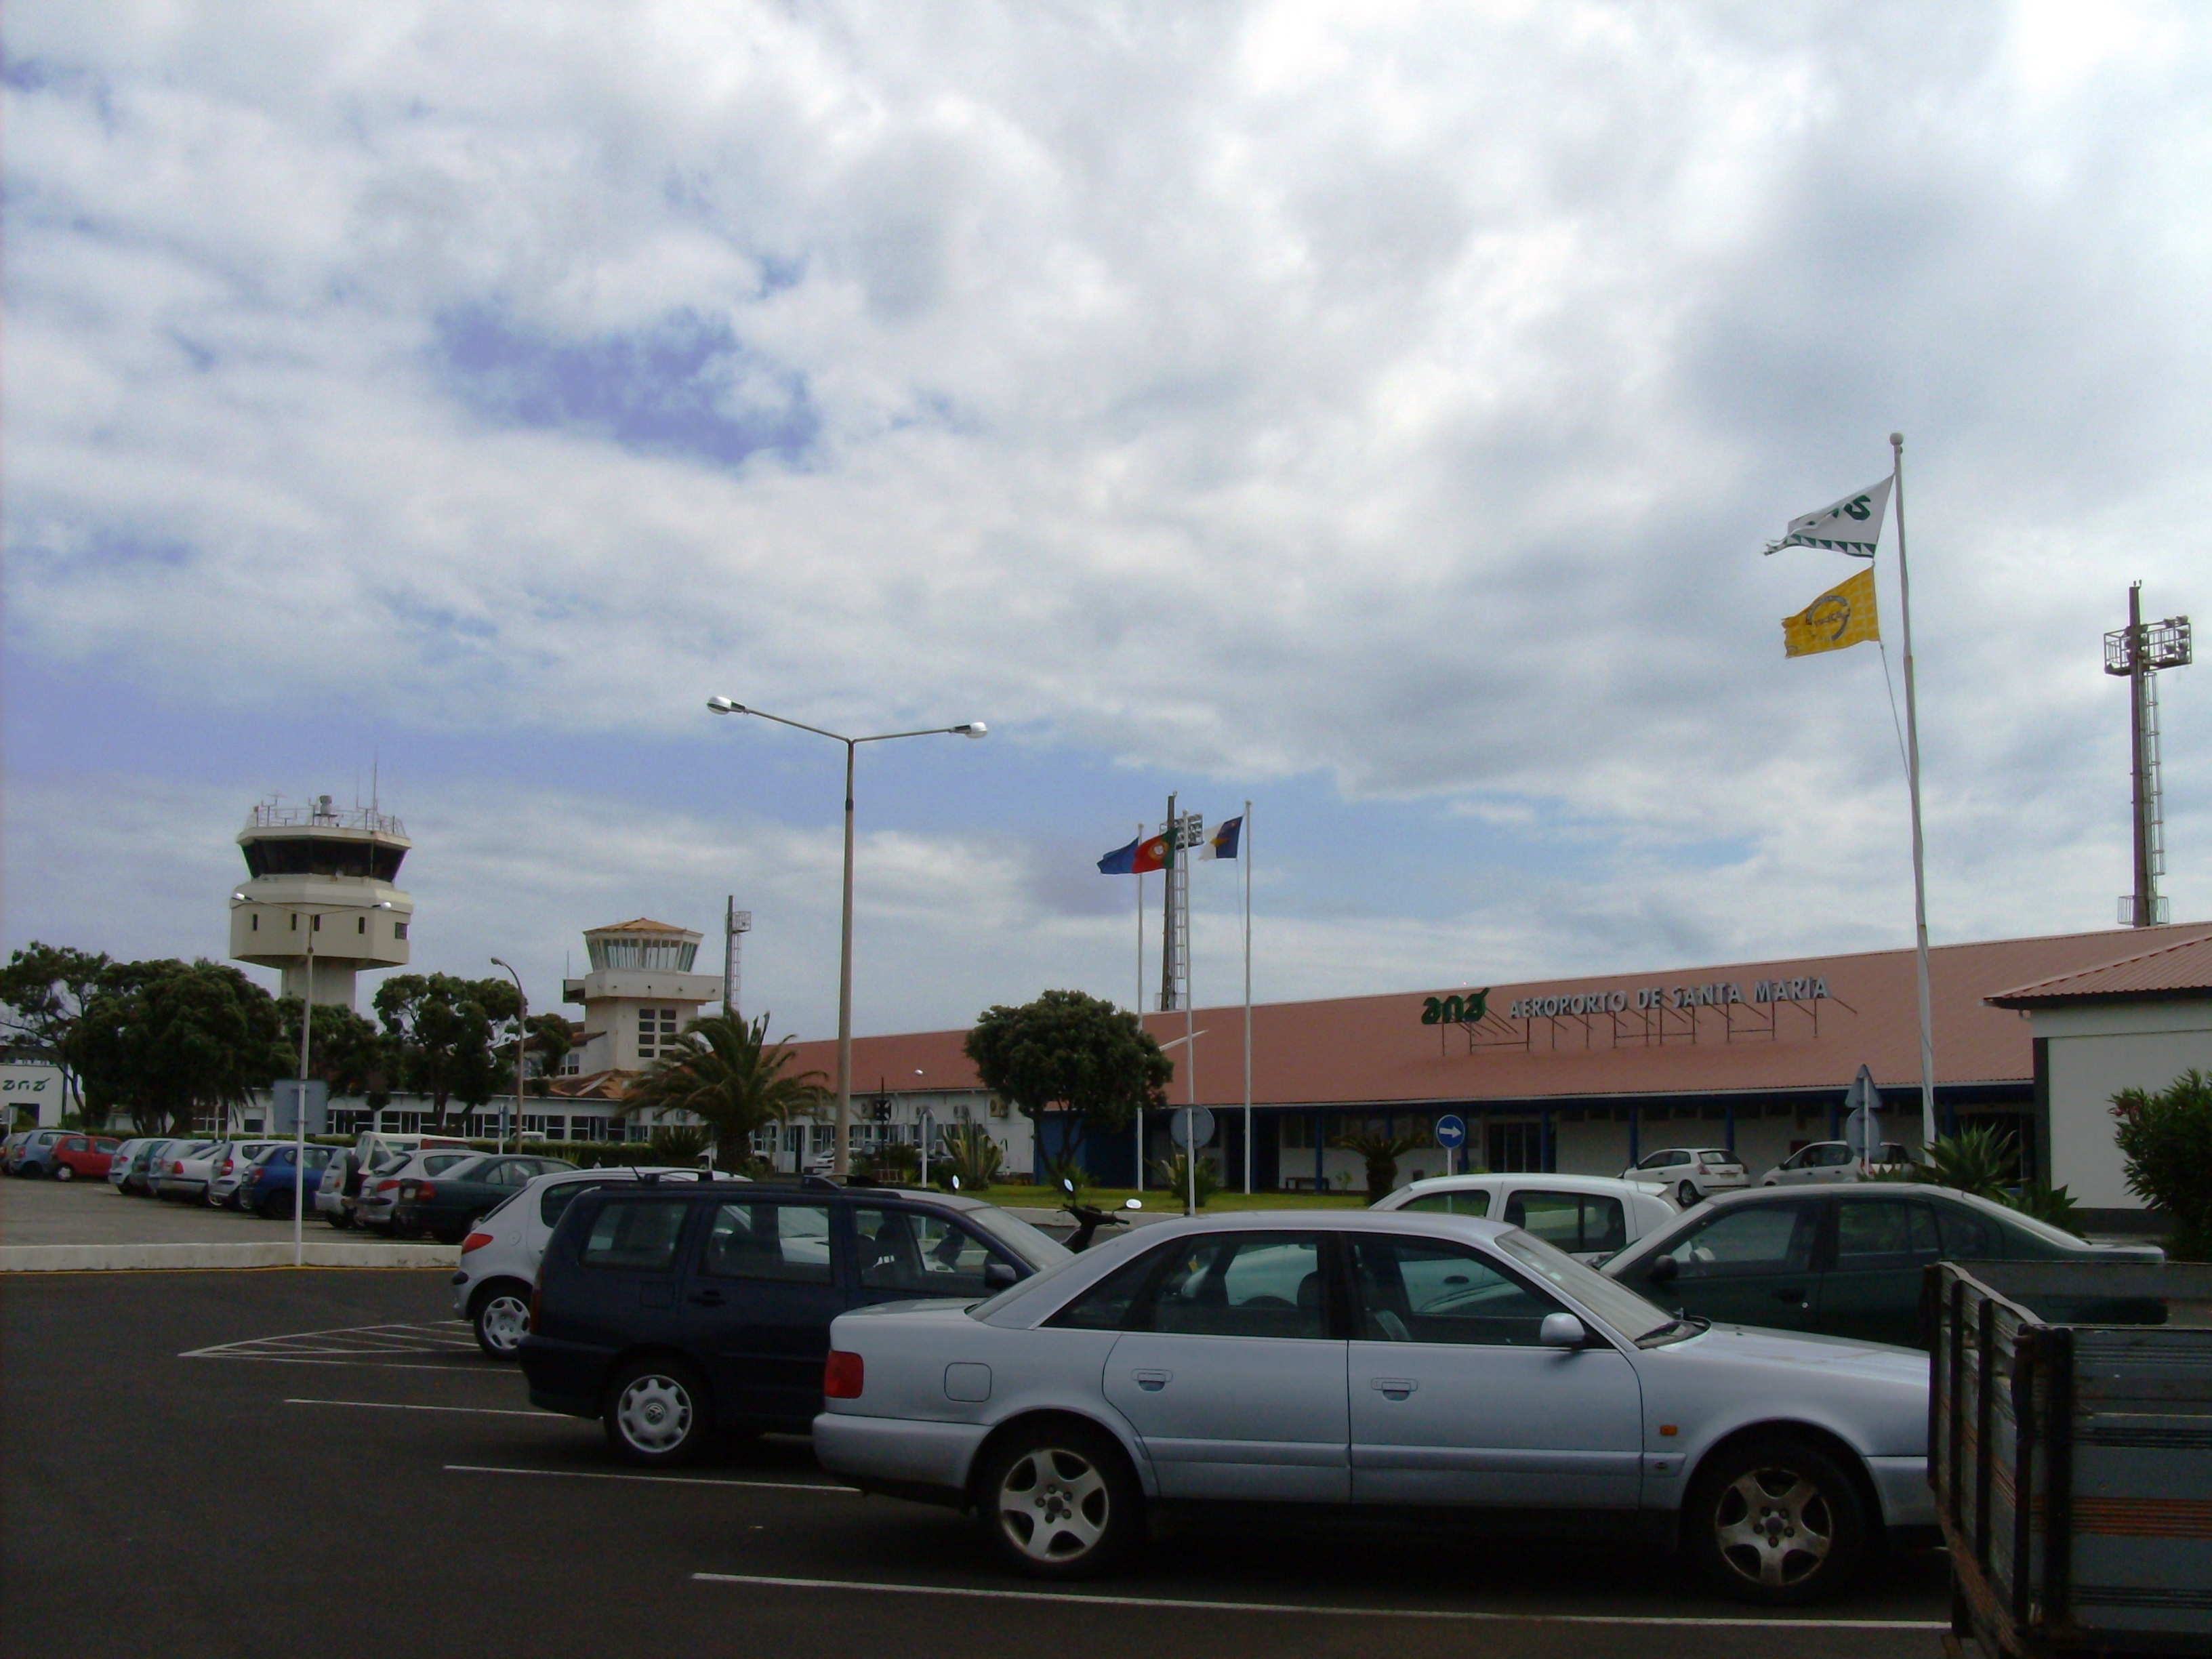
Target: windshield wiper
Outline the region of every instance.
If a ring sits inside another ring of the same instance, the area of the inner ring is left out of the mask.
[[[1637,1338],[1635,1342],[1638,1347],[1656,1346],[1670,1340],[1683,1340],[1688,1335],[1700,1334],[1711,1328],[1711,1321],[1698,1317],[1678,1316]],[[1681,1331],[1682,1337],[1671,1334]]]

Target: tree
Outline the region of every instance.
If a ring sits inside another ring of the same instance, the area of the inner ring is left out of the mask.
[[[352,1008],[319,1003],[314,1006],[309,1056],[310,1075],[325,1082],[333,1097],[359,1096],[373,1109],[388,1104],[392,1079],[398,1066],[399,1056],[393,1039]],[[286,996],[278,1001],[289,1075],[296,1076],[301,1003],[299,998]]]
[[[537,1056],[537,1066],[529,1081],[528,1088],[532,1096],[544,1097],[550,1093],[550,1080],[558,1073],[564,1057],[574,1046],[574,1030],[568,1018],[556,1012],[531,1016],[527,1023],[527,1049]]]
[[[2154,1095],[2132,1087],[2112,1096],[2112,1113],[2118,1121],[2118,1143],[2124,1158],[2129,1190],[2172,1218],[2171,1252],[2178,1260],[2212,1261],[2212,1078],[2192,1067]]]
[[[15,951],[0,974],[0,1029],[5,1030],[9,1047],[54,1062],[62,1072],[65,1103],[74,1095],[81,1110],[86,1104],[76,1069],[68,1058],[70,1040],[110,960],[103,954],[33,942]],[[105,1122],[104,1112],[92,1127]]]
[[[433,1099],[434,1128],[445,1130],[449,1101],[457,1099],[468,1107],[481,1107],[496,1091],[507,1067],[496,1056],[497,1045],[522,1012],[520,996],[513,983],[503,978],[470,981],[442,974],[410,975],[388,977],[378,988],[373,1004],[386,1033],[397,1045],[398,1076],[405,1087]]]
[[[1059,1110],[1067,1117],[1062,1153],[1072,1156],[1092,1129],[1105,1133],[1127,1127],[1139,1109],[1164,1108],[1174,1066],[1133,1014],[1079,991],[1058,990],[1019,1006],[994,1006],[982,1013],[963,1045],[983,1084],[1036,1122],[1046,1111]]]
[[[1407,1152],[1432,1145],[1431,1134],[1425,1127],[1401,1135],[1394,1135],[1386,1129],[1336,1135],[1331,1141],[1332,1146],[1358,1152],[1364,1159],[1367,1191],[1370,1205],[1378,1202],[1395,1187],[1398,1158]]]
[[[67,1046],[86,1087],[88,1113],[105,1114],[126,1104],[141,1133],[166,1127],[173,1134],[189,1134],[198,1117],[213,1116],[245,1103],[286,1069],[281,1018],[274,1000],[236,969],[201,959],[189,964],[173,959],[109,964],[103,971]]]
[[[818,1073],[792,1073],[797,1056],[787,1038],[769,1044],[764,1037],[770,1016],[765,1013],[750,1023],[734,1014],[716,1014],[696,1019],[624,1097],[626,1113],[685,1111],[714,1131],[718,1168],[733,1169],[748,1157],[750,1137],[764,1127],[817,1114],[828,1096]]]

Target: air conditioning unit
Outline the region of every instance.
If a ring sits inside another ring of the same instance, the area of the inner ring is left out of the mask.
[[[989,1100],[988,1109],[990,1116],[996,1119],[1007,1119],[1011,1115],[1011,1108],[1009,1103],[1001,1097],[992,1096]]]

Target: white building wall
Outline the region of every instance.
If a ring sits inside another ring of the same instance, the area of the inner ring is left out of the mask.
[[[2127,1188],[2110,1107],[2112,1096],[2124,1088],[2162,1091],[2191,1067],[2212,1073],[2212,1000],[2176,1000],[2033,1011],[2033,1036],[2046,1040],[2052,1182],[2065,1185],[2079,1204],[2087,1208],[2140,1210],[2144,1206]]]

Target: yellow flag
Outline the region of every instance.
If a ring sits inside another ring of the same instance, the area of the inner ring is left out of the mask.
[[[1800,614],[1783,619],[1786,655],[1790,658],[1845,648],[1863,641],[1880,640],[1879,623],[1872,566],[1869,567],[1820,596]]]

